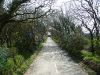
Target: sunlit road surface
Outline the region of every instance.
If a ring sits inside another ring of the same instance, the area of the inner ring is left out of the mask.
[[[39,55],[33,63],[28,70],[24,75],[88,75],[80,65],[79,65],[72,60],[67,54],[68,53],[66,53],[58,47],[56,43],[49,37],[48,37],[47,41],[44,46],[44,47]]]

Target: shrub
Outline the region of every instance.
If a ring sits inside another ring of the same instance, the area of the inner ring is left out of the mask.
[[[95,63],[100,63],[100,57],[97,55],[93,55],[91,52],[85,51],[83,49],[82,54],[84,58],[84,60],[89,61],[93,61]]]
[[[14,59],[12,58],[8,58],[6,64],[6,70],[9,71],[13,71],[15,66],[14,61]]]
[[[69,38],[68,42],[63,43],[63,46],[66,46],[64,47],[66,50],[67,51],[73,56],[77,56],[76,57],[81,59],[82,58],[81,53],[81,49],[82,51],[87,43],[87,39],[86,41],[85,38],[81,36],[74,36],[71,38]]]
[[[86,51],[82,51],[83,57],[83,64],[84,62],[87,66],[88,64],[88,68],[89,67],[95,71],[96,71],[97,75],[99,75],[100,73],[100,56],[96,55],[97,54],[94,55],[90,52]]]
[[[94,43],[95,53],[100,56],[100,39],[98,42],[98,44],[97,44],[95,39],[94,38]]]
[[[16,55],[18,56],[15,56],[15,59],[14,57],[16,64],[17,67],[21,67],[21,65],[22,65],[24,61],[24,57],[20,55]]]
[[[4,69],[3,75],[13,75],[14,73],[15,66],[13,58],[8,58],[5,66],[5,71]]]
[[[1,48],[0,46],[0,70],[4,70],[7,59],[10,55],[9,49],[7,48]]]
[[[84,50],[81,51],[84,57],[92,57],[93,56],[92,53]]]

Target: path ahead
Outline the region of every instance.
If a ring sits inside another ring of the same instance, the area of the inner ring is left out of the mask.
[[[48,36],[47,43],[46,41],[45,45],[40,54],[33,63],[28,70],[25,75],[88,75],[78,64],[72,61],[70,57],[68,57],[66,53],[60,49],[54,41],[49,37]]]

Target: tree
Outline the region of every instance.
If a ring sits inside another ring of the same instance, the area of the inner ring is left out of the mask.
[[[74,13],[73,17],[74,16],[77,20],[77,21],[82,23],[80,25],[83,27],[84,27],[89,31],[91,39],[91,52],[95,53],[94,44],[94,39],[96,39],[96,47],[100,46],[99,45],[100,32],[98,31],[100,31],[99,24],[100,20],[99,22],[100,18],[99,20],[99,13],[100,9],[99,11],[99,5],[100,1],[98,0],[73,0],[72,3],[72,7],[74,8],[71,8]]]
[[[79,57],[76,55],[82,54],[80,53],[83,48],[84,50],[84,46],[86,43],[85,39],[83,37],[84,35],[82,31],[81,26],[80,27],[75,25],[72,19],[71,20],[71,16],[65,14],[61,11],[62,12],[56,13],[56,15],[51,18],[53,18],[52,21],[53,19],[52,23],[51,28],[52,26],[52,30],[51,33],[52,31],[52,36],[55,41],[63,48],[71,54],[77,56],[75,57]]]
[[[45,1],[41,2],[42,3],[37,5],[39,6],[34,6],[34,9],[33,9],[31,4],[30,1],[31,0],[13,0],[11,4],[7,5],[9,6],[8,9],[2,8],[5,10],[0,16],[0,40],[3,45],[4,41],[7,41],[3,38],[7,36],[8,38],[8,34],[7,34],[9,30],[9,23],[11,23],[10,27],[11,25],[12,27],[14,23],[21,22],[31,22],[35,20],[39,20],[37,19],[42,18],[48,14],[51,10],[52,1],[48,0],[48,2],[44,0]],[[42,10],[45,8],[48,7],[48,10],[46,11]],[[4,7],[3,6],[4,3],[0,6]],[[4,2],[5,1],[3,0],[0,2]],[[35,3],[38,3],[36,0]]]

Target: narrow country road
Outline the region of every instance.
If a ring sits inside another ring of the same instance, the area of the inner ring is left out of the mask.
[[[44,46],[44,47],[39,55],[33,63],[28,70],[24,75],[89,75],[84,71],[85,70],[81,68],[80,65],[79,65],[72,60],[71,59],[67,54],[68,53],[66,53],[58,47],[56,43],[49,37],[48,37],[47,41]]]

